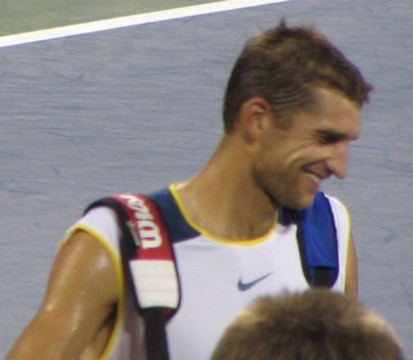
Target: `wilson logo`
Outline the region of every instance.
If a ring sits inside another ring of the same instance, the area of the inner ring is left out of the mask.
[[[150,208],[145,204],[144,200],[134,196],[126,195],[121,195],[122,198],[127,200],[127,207],[131,210],[136,221],[133,225],[136,230],[139,239],[135,239],[135,242],[138,241],[137,245],[143,248],[159,248],[162,244],[162,239],[158,225],[155,223],[153,214],[151,212]]]

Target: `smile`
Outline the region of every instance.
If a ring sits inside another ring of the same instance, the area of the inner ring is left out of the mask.
[[[313,183],[318,186],[321,182],[322,181],[322,177],[319,176],[313,173],[311,173],[307,172],[306,175],[307,178]]]

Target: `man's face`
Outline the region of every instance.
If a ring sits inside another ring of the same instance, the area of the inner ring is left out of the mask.
[[[359,107],[336,91],[321,88],[318,92],[318,105],[315,111],[309,112],[301,112],[293,115],[288,126],[281,127],[276,125],[276,120],[271,116],[268,128],[261,140],[259,150],[254,154],[253,177],[256,183],[271,199],[274,203],[296,209],[304,209],[311,205],[322,181],[333,175],[340,179],[344,179],[347,175],[349,144],[351,140],[355,140],[359,135],[361,124],[361,116]]]

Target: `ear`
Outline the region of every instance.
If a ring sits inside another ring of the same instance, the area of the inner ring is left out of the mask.
[[[240,126],[243,133],[244,138],[247,144],[253,144],[259,141],[268,128],[273,122],[273,113],[270,104],[264,99],[260,97],[253,97],[248,100],[242,104],[240,114]]]

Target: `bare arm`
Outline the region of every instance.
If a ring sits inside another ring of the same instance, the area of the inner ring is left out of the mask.
[[[27,360],[31,359],[54,360],[73,360],[83,359],[82,355],[99,334],[113,312],[118,296],[118,285],[114,266],[108,253],[104,247],[89,234],[80,231],[73,234],[60,251],[52,267],[46,292],[40,309],[12,348],[5,360]]]
[[[351,236],[349,243],[348,253],[347,257],[346,272],[345,293],[357,299],[358,291],[358,263],[356,251],[355,249],[353,237]]]

